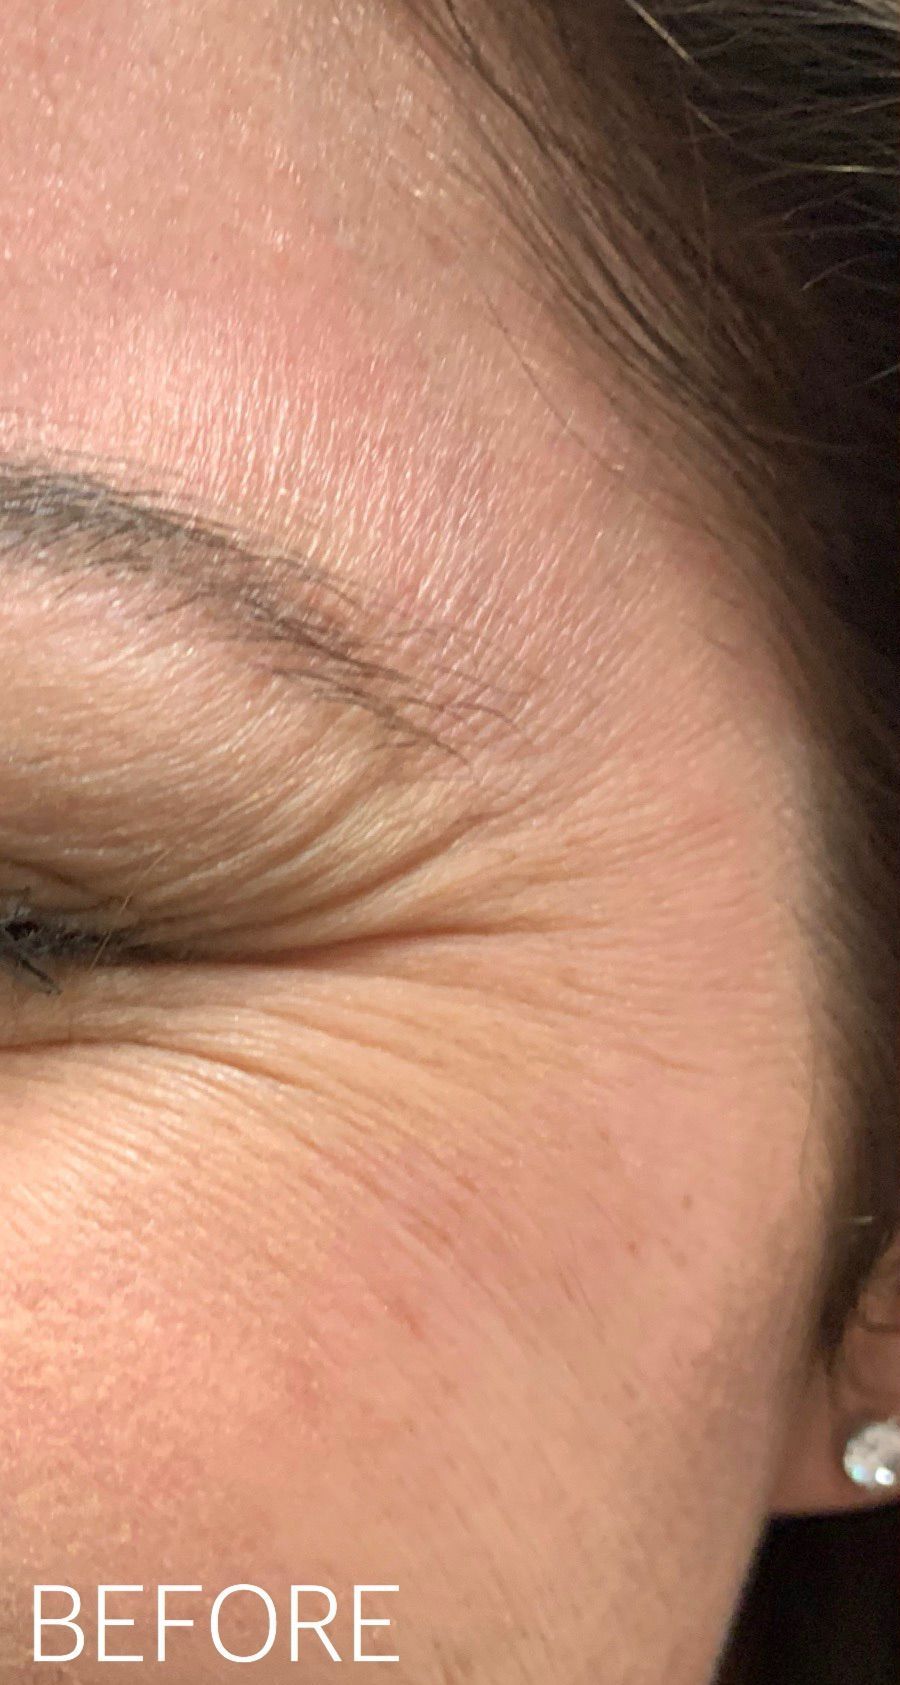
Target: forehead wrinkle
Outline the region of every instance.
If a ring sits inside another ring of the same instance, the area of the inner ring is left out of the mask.
[[[161,610],[139,610],[147,622],[197,605],[227,634],[224,641],[262,649],[268,673],[309,687],[319,699],[364,708],[399,742],[432,745],[455,757],[462,753],[441,729],[441,715],[491,714],[510,724],[505,711],[483,700],[484,684],[467,674],[470,694],[455,702],[436,696],[441,682],[458,677],[459,664],[442,661],[439,652],[448,629],[392,619],[312,557],[247,534],[225,520],[176,506],[149,489],[123,489],[95,472],[6,459],[0,462],[0,565],[40,568],[57,576],[62,590],[92,576],[132,577],[176,589],[176,598]],[[400,668],[379,652],[415,639],[428,643],[427,671],[420,655],[415,672]]]

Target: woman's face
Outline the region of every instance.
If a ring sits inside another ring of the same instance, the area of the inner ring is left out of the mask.
[[[279,1608],[278,1640],[254,1678],[330,1680],[333,1658],[313,1629],[288,1651],[288,1586],[332,1588],[334,1649],[353,1658],[353,1585],[398,1586],[363,1596],[362,1652],[400,1655],[388,1677],[416,1684],[611,1681],[695,1685],[708,1674],[764,1517],[810,1319],[828,1182],[822,1072],[812,1044],[815,983],[801,922],[811,872],[802,822],[803,743],[726,546],[663,514],[659,472],[567,350],[540,286],[478,178],[483,146],[470,110],[378,7],[203,0],[171,10],[124,0],[5,0],[0,25],[0,447],[10,462],[50,465],[42,502],[11,469],[2,482],[0,897],[58,911],[124,906],[158,957],[69,967],[59,996],[0,974],[0,1581],[0,1680],[47,1678],[32,1656],[32,1586],[74,1586],[86,1606],[84,1655],[58,1678],[105,1679],[94,1628],[98,1582],[145,1588],[110,1595],[107,1652],[155,1657],[157,1584],[203,1585],[170,1599],[166,1669],[171,1685],[219,1681],[231,1671],[210,1643],[209,1603],[224,1586],[263,1586]],[[262,1600],[240,1593],[222,1613],[222,1642],[246,1654],[266,1637]],[[232,525],[245,543],[136,515],[130,494]],[[47,1628],[45,1651],[67,1649],[71,1631]]]

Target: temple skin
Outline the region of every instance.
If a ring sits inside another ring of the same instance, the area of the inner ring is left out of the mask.
[[[31,1656],[32,1586],[179,1583],[331,1586],[347,1611],[353,1584],[392,1584],[389,1677],[416,1685],[703,1685],[764,1520],[810,1338],[833,1134],[817,1028],[818,979],[802,922],[812,881],[803,732],[730,561],[753,541],[736,517],[728,544],[666,513],[654,451],[631,436],[599,380],[574,367],[558,324],[471,165],[478,141],[452,89],[391,8],[198,0],[173,10],[121,0],[5,0],[0,17],[0,449],[8,462],[76,473],[229,526],[279,557],[312,560],[346,591],[346,629],[409,677],[427,733],[402,744],[376,714],[259,667],[251,639],[216,634],[205,603],[121,568],[82,570],[73,536],[64,580],[26,540],[3,551],[0,894],[28,891],[38,905],[128,909],[160,946],[154,960],[74,971],[52,999],[0,976],[0,1683],[46,1678]],[[170,1685],[223,1677],[199,1628],[170,1635]],[[151,1601],[121,1646],[153,1652]],[[92,1640],[78,1685],[107,1677]],[[332,1678],[324,1649],[301,1677]],[[253,1677],[286,1678],[275,1652]]]

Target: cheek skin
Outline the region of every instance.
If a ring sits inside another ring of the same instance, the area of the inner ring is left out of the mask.
[[[761,1496],[788,1321],[806,1288],[801,1269],[783,1260],[789,1311],[771,1306],[771,1251],[794,1216],[748,1168],[748,1140],[763,1129],[784,1064],[755,1050],[753,1099],[741,1061],[705,1095],[690,1073],[610,1048],[609,1026],[584,994],[581,1018],[552,1011],[565,986],[538,945],[521,975],[519,958],[498,959],[506,990],[543,976],[540,1004],[502,1008],[485,976],[480,1005],[448,982],[427,991],[408,977],[319,978],[319,1019],[337,1027],[330,1049],[307,1040],[310,1006],[288,1031],[277,1085],[224,1063],[229,1034],[245,1051],[264,1044],[265,1008],[246,1012],[237,1035],[221,1007],[220,1060],[122,1046],[17,1057],[20,1102],[4,1119],[14,1218],[3,1245],[5,1395],[0,1481],[28,1550],[3,1565],[14,1632],[29,1631],[23,1603],[34,1580],[234,1583],[402,1584],[404,1679],[438,1681],[437,1657],[465,1651],[467,1629],[484,1677],[511,1682],[547,1645],[544,1678],[577,1676],[580,1654],[596,1657],[605,1599],[617,1586],[596,1567],[652,1548],[659,1525],[710,1568],[696,1606],[702,1644],[723,1618]],[[660,1652],[654,1620],[667,1601],[668,1554],[633,1609]],[[392,1003],[402,1001],[421,1033],[408,1059],[395,1056],[407,1027],[390,1034]],[[203,1658],[184,1633],[173,1680],[202,1678]],[[704,1456],[717,1459],[717,1492],[698,1497],[694,1474]],[[382,1037],[372,1035],[365,1005],[380,982]],[[738,1410],[757,1459],[734,1449],[733,1411]],[[688,1146],[693,1134],[705,1142],[703,1177]],[[477,949],[460,962],[478,979]],[[480,1020],[486,1009],[491,1026],[489,1057]]]

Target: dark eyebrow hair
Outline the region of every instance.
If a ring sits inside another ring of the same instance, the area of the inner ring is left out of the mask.
[[[451,723],[463,715],[487,713],[511,725],[506,711],[484,697],[497,691],[445,656],[450,641],[459,642],[459,628],[402,620],[310,558],[224,520],[173,503],[167,495],[147,490],[123,489],[93,469],[5,459],[0,460],[0,566],[38,566],[57,578],[61,591],[89,576],[136,577],[162,587],[162,609],[144,608],[146,619],[199,604],[223,639],[260,653],[260,663],[271,674],[299,682],[319,699],[365,709],[399,742],[432,746],[465,759]],[[416,645],[411,670],[402,665],[403,651]]]

